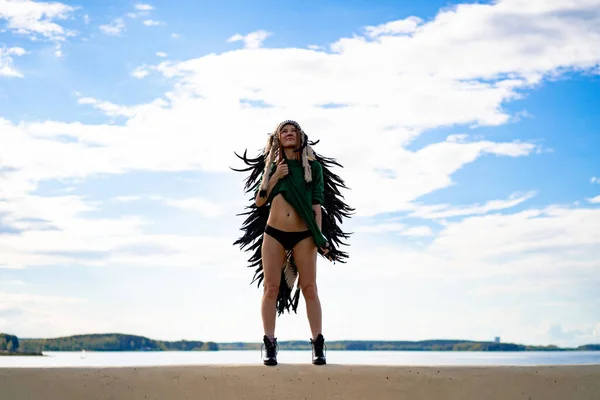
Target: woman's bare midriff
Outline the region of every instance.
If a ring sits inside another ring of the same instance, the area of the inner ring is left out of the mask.
[[[271,202],[270,213],[267,223],[274,228],[284,231],[293,232],[303,231],[308,229],[307,225],[301,217],[291,205],[284,198],[281,194],[277,194]]]

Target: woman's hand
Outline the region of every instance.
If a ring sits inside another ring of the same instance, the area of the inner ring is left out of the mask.
[[[260,196],[263,191],[258,191],[255,198],[255,203],[257,207],[261,207],[266,204],[272,190],[279,180],[280,179],[288,175],[288,167],[286,163],[285,164],[285,159],[281,159],[276,166],[275,172],[271,175],[269,175],[267,189],[264,194],[264,196]]]
[[[333,260],[331,256],[328,254],[330,249],[329,248],[329,243],[327,242],[324,247],[320,247],[318,252],[330,261],[332,261]]]
[[[281,159],[276,166],[276,170],[273,175],[273,178],[277,181],[288,175],[289,171],[288,166],[285,162],[285,159]]]

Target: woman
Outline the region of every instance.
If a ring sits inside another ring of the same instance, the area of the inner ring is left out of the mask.
[[[265,365],[277,365],[277,340],[275,336],[276,311],[280,314],[291,306],[296,313],[300,290],[305,300],[307,315],[312,335],[310,341],[313,349],[312,362],[316,365],[326,364],[324,339],[322,332],[322,316],[316,281],[317,252],[330,260],[343,262],[347,254],[336,249],[334,243],[341,244],[340,238],[349,237],[336,226],[342,217],[347,217],[352,210],[340,198],[338,187],[345,187],[342,179],[328,171],[329,164],[338,164],[331,160],[320,157],[314,152],[306,134],[297,122],[288,120],[279,124],[269,138],[263,154],[253,160],[238,156],[251,167],[240,171],[253,171],[246,181],[246,189],[255,193],[248,217],[242,229],[247,233],[235,242],[244,248],[257,238],[254,256],[250,259],[252,267],[258,266],[254,280],[265,281],[261,307],[264,333],[263,340],[266,351],[263,361]],[[297,274],[299,278],[297,291],[293,298],[291,294]]]

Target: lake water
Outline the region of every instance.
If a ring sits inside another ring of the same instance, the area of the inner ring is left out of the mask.
[[[329,364],[362,365],[436,366],[493,366],[516,365],[567,365],[600,364],[600,351],[591,352],[439,352],[397,351],[330,351],[326,353]],[[242,364],[262,364],[260,351],[250,351],[184,352],[173,351],[163,352],[82,352],[45,352],[45,356],[0,356],[0,368],[13,367],[115,367],[138,366],[195,365]],[[289,364],[311,364],[311,351],[287,351],[281,350],[278,356],[279,362]]]

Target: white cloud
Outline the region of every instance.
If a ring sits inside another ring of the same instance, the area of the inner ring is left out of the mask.
[[[600,178],[596,177],[592,177],[590,180],[590,181],[592,184],[596,183],[600,184]]]
[[[13,56],[22,56],[28,53],[24,49],[20,47],[16,47],[6,48],[2,47],[0,50],[0,76],[14,77],[18,77],[22,78],[23,74],[19,71],[13,67]]]
[[[253,49],[260,48],[263,42],[267,37],[271,36],[271,33],[263,30],[257,30],[259,31],[252,32],[246,35],[236,34],[230,37],[226,42],[234,42],[241,41],[244,43],[244,47],[248,49]]]
[[[88,25],[89,25],[89,24],[91,20],[88,14],[85,14],[83,18],[85,24]]]
[[[168,206],[181,209],[186,211],[190,211],[208,218],[212,218],[222,216],[228,211],[234,212],[237,210],[231,209],[231,206],[223,202],[215,202],[202,197],[171,198],[160,195],[154,195],[150,196],[117,196],[112,198],[111,200],[119,202],[130,202],[144,200],[149,200],[159,202]]]
[[[415,152],[411,152],[402,148],[402,136],[395,137],[396,143],[391,139],[386,139],[389,145],[384,148],[378,148],[368,155],[362,149],[343,149],[350,153],[343,152],[345,158],[354,160],[344,167],[349,171],[347,181],[352,190],[347,197],[358,209],[360,214],[371,216],[380,213],[414,209],[413,201],[423,195],[448,186],[452,184],[451,175],[468,164],[486,154],[494,154],[514,157],[528,155],[536,146],[526,143],[498,143],[486,141],[459,143],[448,141],[431,144]],[[385,136],[386,132],[382,122],[377,131],[377,135]],[[381,192],[382,188],[390,195],[372,196],[366,194]],[[373,134],[371,140],[379,141],[384,140]],[[349,126],[344,124],[343,130],[354,130]],[[366,126],[355,129],[366,130]],[[353,118],[349,114],[343,118]]]
[[[154,10],[154,7],[150,5],[146,4],[136,4],[134,7],[136,11],[134,12],[130,12],[126,14],[129,18],[134,19],[140,17],[149,15],[152,10]]]
[[[171,35],[171,39],[172,38],[176,39],[181,38],[181,35],[177,33],[171,33],[170,37]]]
[[[183,199],[166,199],[164,200],[167,205],[200,214],[206,217],[210,217],[211,218],[216,217],[223,216],[225,212],[223,205],[208,200],[203,198],[187,198]]]
[[[466,207],[458,207],[445,204],[426,206],[417,206],[417,209],[408,216],[412,217],[417,217],[429,219],[436,219],[479,214],[480,215],[486,214],[492,211],[498,211],[517,206],[517,205],[521,204],[534,196],[536,192],[529,192],[520,196],[512,195],[509,199],[503,200],[491,200],[483,205],[473,205]]]
[[[66,302],[83,302],[83,299],[67,297],[53,296],[44,296],[34,295],[26,293],[12,293],[0,292],[0,304],[2,304],[3,308],[8,308],[17,305],[29,304],[33,303],[48,304],[54,304]]]
[[[597,196],[596,196],[592,198],[587,199],[588,201],[589,202],[595,204],[600,204],[600,195],[599,195]]]
[[[6,213],[11,216],[5,222],[13,224],[20,220],[43,220],[54,229],[26,229],[18,235],[8,235],[4,237],[0,246],[3,255],[2,268],[20,268],[28,266],[74,263],[90,266],[123,265],[144,267],[169,265],[175,267],[186,267],[200,264],[209,265],[226,265],[243,262],[243,258],[231,245],[229,240],[212,235],[206,236],[186,236],[163,234],[147,234],[144,229],[152,224],[151,220],[133,216],[125,216],[118,218],[97,218],[89,219],[82,216],[84,212],[99,211],[104,204],[97,202],[86,201],[78,195],[43,197],[30,195],[21,199],[10,198],[8,203],[0,203],[0,213]],[[191,209],[201,217],[205,214],[212,218],[221,214],[221,206],[199,199],[162,199],[167,205],[185,209]],[[225,262],[221,259],[225,254],[230,261]]]
[[[58,58],[62,57],[63,55],[62,47],[60,43],[58,43],[55,47],[54,55]]]
[[[83,97],[78,99],[78,103],[84,105],[91,105],[96,108],[104,112],[107,116],[116,117],[118,116],[131,117],[135,116],[140,110],[145,108],[159,106],[167,104],[163,99],[158,99],[150,105],[134,106],[127,106],[117,105],[109,102],[103,101],[88,97]],[[39,128],[44,128],[43,125]]]
[[[157,51],[156,56],[163,58],[168,56],[168,54],[164,52],[158,52]]]
[[[435,236],[435,234],[432,229],[428,226],[414,226],[400,232],[400,234],[405,236],[424,237],[428,237]]]
[[[600,210],[594,209],[558,207],[554,206],[543,209],[533,209],[505,215],[500,214],[470,217],[454,223],[449,223],[436,237],[428,250],[435,254],[444,254],[456,267],[455,273],[488,275],[519,274],[534,272],[550,274],[561,270],[565,272],[581,269],[585,271],[593,271],[600,268],[600,262],[595,254],[600,243],[600,233],[597,228],[600,223]]]
[[[435,234],[429,226],[407,226],[409,225],[393,222],[384,222],[371,225],[362,225],[353,230],[353,232],[364,233],[377,234],[381,233],[385,234],[392,233],[396,233],[402,236],[425,237],[435,236]]]
[[[369,233],[382,233],[397,232],[402,231],[406,229],[406,225],[398,223],[379,223],[379,224],[360,226],[355,229],[356,232]]]
[[[593,37],[598,30],[597,1],[578,0],[567,3],[536,1],[530,2],[531,6],[521,0],[505,0],[492,4],[462,4],[442,12],[432,21],[420,26],[419,31],[410,37],[400,36],[386,36],[378,39],[379,47],[359,37],[339,40],[334,46],[335,50],[358,55],[370,49],[374,52],[385,49],[389,52],[389,68],[413,74],[430,74],[458,79],[493,78],[505,73],[512,73],[516,80],[506,80],[506,84],[536,83],[542,75],[551,73],[559,68],[595,68],[598,51],[592,43],[596,41]],[[583,40],[590,40],[575,49],[571,47],[572,40],[578,37]],[[560,60],[551,56],[557,47],[564,51]],[[444,66],[434,65],[441,57],[445,60]],[[451,47],[450,53],[445,52]],[[537,57],[532,57],[533,51]]]
[[[147,76],[149,73],[148,69],[147,69],[143,66],[139,66],[141,67],[137,67],[132,73],[133,76],[137,78],[141,79]]]
[[[423,20],[417,17],[410,17],[405,19],[401,20],[394,21],[384,24],[376,26],[370,26],[365,28],[365,30],[369,36],[374,38],[379,36],[386,35],[404,34],[411,33],[415,32],[418,26],[423,23]]]
[[[135,9],[139,11],[150,11],[154,9],[154,7],[148,4],[143,4],[139,3],[135,5]]]
[[[143,21],[143,24],[147,26],[158,26],[162,24],[160,21],[159,21],[148,19]]]
[[[80,310],[85,309],[89,310],[90,305],[86,299],[70,296],[45,295],[33,294],[25,292],[0,292],[0,331],[14,333],[21,337],[37,337],[40,333],[39,326],[46,326],[51,327],[52,332],[69,334],[73,326],[77,324],[77,319],[85,321],[88,317]],[[78,318],[72,318],[72,313],[77,311],[82,315],[77,315]]]
[[[116,36],[120,36],[121,33],[125,30],[125,26],[124,22],[122,18],[118,18],[114,20],[109,24],[104,24],[99,26],[100,29],[107,35]]]
[[[25,282],[21,280],[0,280],[0,285],[16,285],[20,286],[25,285]]]
[[[117,196],[110,199],[119,202],[131,202],[140,200],[143,198],[140,196]]]
[[[545,323],[543,333],[546,339],[546,343],[549,343],[561,346],[569,346],[576,347],[578,343],[584,343],[588,344],[595,343],[597,339],[594,333],[596,328],[591,324],[578,324],[575,326],[566,327],[561,324],[555,323]]]
[[[474,279],[510,277],[511,281],[504,291],[517,291],[513,281],[517,278],[523,285],[531,285],[531,280],[535,280],[537,286],[550,282],[554,285],[567,285],[574,288],[580,282],[572,282],[573,278],[585,274],[593,276],[600,267],[597,250],[600,245],[600,233],[597,228],[600,224],[600,209],[575,208],[551,206],[542,209],[533,208],[518,212],[467,217],[453,222],[446,222],[440,231],[433,234],[431,244],[413,246],[402,241],[370,244],[361,244],[372,232],[402,232],[407,225],[396,223],[382,223],[371,229],[352,229],[362,236],[353,240],[351,249],[353,253],[353,270],[359,271],[371,265],[382,265],[393,260],[396,268],[380,268],[371,272],[373,279],[384,278],[391,279],[405,277],[442,279],[448,276],[459,276],[465,279]],[[432,232],[423,227],[417,227],[417,232],[421,231],[424,235]],[[478,293],[487,292],[488,288],[480,287]],[[493,283],[493,290],[497,290],[498,283]]]
[[[596,279],[600,264],[597,255],[600,237],[597,227],[600,223],[600,210],[559,207],[547,207],[508,214],[467,217],[459,221],[447,223],[430,244],[413,246],[402,239],[392,242],[378,243],[379,237],[372,243],[363,243],[368,237],[361,234],[360,238],[353,239],[351,268],[347,280],[358,279],[362,271],[369,268],[369,279],[387,279],[394,281],[400,279],[448,279],[458,276],[475,295],[517,295],[532,286],[552,289],[536,291],[540,295],[554,293],[571,298],[585,279]],[[373,269],[373,265],[385,265],[392,263],[394,267]],[[485,284],[474,286],[468,282],[473,280],[480,281],[485,280]]]
[[[57,2],[40,2],[28,0],[0,0],[0,20],[7,20],[6,28],[20,35],[25,35],[32,39],[46,38],[45,39],[62,41],[68,36],[74,34],[54,21],[68,19],[75,8],[63,3]]]

